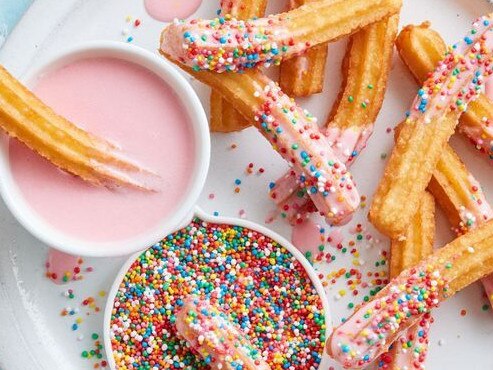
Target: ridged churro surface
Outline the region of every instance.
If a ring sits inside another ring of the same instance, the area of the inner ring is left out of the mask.
[[[328,44],[320,44],[308,50],[304,53],[296,57],[284,61],[281,65],[279,82],[282,90],[289,95],[294,97],[307,96],[322,92],[324,83],[325,73],[325,67],[328,50]],[[290,9],[294,9],[303,5],[317,0],[290,0]]]

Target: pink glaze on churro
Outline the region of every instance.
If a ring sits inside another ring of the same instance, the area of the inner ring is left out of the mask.
[[[189,296],[185,300],[183,305],[176,315],[176,325],[177,333],[188,342],[188,343],[206,362],[212,370],[235,370],[239,369],[248,370],[270,370],[270,366],[263,360],[262,355],[259,350],[255,348],[241,331],[235,326],[231,322],[226,314],[220,311],[207,301],[195,296]]]
[[[446,268],[445,263],[434,266],[427,261],[418,267],[408,270],[391,281],[389,285],[381,291],[376,298],[359,309],[333,333],[328,345],[329,354],[347,368],[362,368],[385,352],[399,334],[404,332],[423,319],[424,315],[428,313],[437,306],[440,301],[444,299],[447,288],[446,282],[442,277],[442,270]]]
[[[359,204],[359,195],[352,180],[352,176],[327,143],[326,139],[320,132],[316,123],[316,118],[296,105],[294,101],[282,92],[277,84],[271,82],[266,84],[262,91],[257,90],[256,95],[263,103],[254,119],[256,125],[264,136],[277,148],[281,155],[285,158],[296,173],[301,175],[296,179],[307,191],[314,204],[330,224],[342,224],[348,222]]]

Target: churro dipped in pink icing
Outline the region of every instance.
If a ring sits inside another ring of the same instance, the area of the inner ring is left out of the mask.
[[[459,235],[468,232],[490,220],[493,219],[493,211],[485,196],[479,183],[451,147],[448,144],[444,149],[440,160],[436,168],[432,179],[428,187],[449,220],[453,230]],[[493,276],[489,275],[481,280],[490,303],[493,304]]]
[[[317,208],[331,224],[342,224],[348,222],[359,204],[359,195],[355,187],[350,174],[343,163],[336,156],[318,129],[315,117],[295,105],[294,101],[282,92],[277,84],[271,82],[265,86],[262,93],[256,93],[264,102],[254,118],[255,123],[260,130],[274,145],[279,146],[279,152],[285,157],[296,172],[300,174],[298,178],[299,183],[306,187],[313,202]]]
[[[299,176],[295,170],[290,170],[274,183],[271,183],[270,195],[278,207],[283,216],[288,219],[290,223],[294,224],[303,221],[308,214],[317,210],[310,198],[306,184],[298,182]],[[328,145],[339,160],[347,166],[351,165],[356,156],[365,148],[373,130],[373,125],[362,127],[350,127],[344,130],[334,127],[328,127],[325,134]]]
[[[480,278],[493,272],[493,220],[462,236],[435,252],[416,266],[404,271],[394,279],[371,301],[358,308],[353,315],[334,331],[327,345],[329,354],[346,368],[362,368],[366,366],[387,350],[392,343],[409,328],[419,322],[443,301]]]
[[[218,72],[239,71],[260,65],[278,64],[283,60],[302,53],[312,46],[331,41],[353,33],[366,26],[396,13],[401,9],[402,0],[322,0],[309,3],[287,12],[253,20],[241,21],[227,16],[210,20],[177,21],[163,30],[161,41],[161,51],[195,70],[208,70]]]
[[[429,22],[425,22],[420,25],[409,25],[404,28],[396,41],[397,48],[402,59],[414,76],[418,83],[424,82],[430,73],[446,52],[447,48],[445,42],[436,31],[430,28]],[[481,96],[474,102],[470,105],[468,110],[460,117],[458,131],[470,139],[477,149],[489,156],[493,160],[493,104],[491,100],[493,97],[491,80],[486,82],[486,94]]]
[[[394,43],[398,27],[398,14],[366,27],[352,36],[350,40],[342,67],[343,81],[337,102],[331,112],[325,132],[327,143],[340,160],[348,166],[352,164],[360,153],[365,147],[373,131],[373,127],[381,107],[386,89],[388,76],[390,72]],[[302,221],[308,213],[316,209],[307,193],[307,189],[297,182],[296,172],[291,170],[271,185],[271,197],[276,203],[283,217],[287,218],[292,223],[297,223]]]
[[[70,121],[56,113],[16,79],[4,68],[0,65],[0,129],[10,136],[22,142],[33,151],[51,162],[55,166],[84,180],[95,185],[112,188],[117,187],[128,187],[146,191],[157,191],[162,182],[159,176],[148,170],[126,157],[121,149],[117,145],[90,133],[80,128]]]
[[[177,63],[181,68],[219,92],[224,98],[234,105],[241,114],[253,122],[261,134],[270,142],[273,147],[289,164],[299,175],[299,182],[305,185],[314,204],[319,211],[326,219],[329,224],[342,224],[348,222],[359,204],[360,199],[351,175],[347,170],[345,165],[339,160],[328,145],[324,135],[318,130],[317,119],[308,112],[297,105],[295,101],[281,91],[280,87],[257,69],[248,70],[243,73],[232,73],[220,74],[208,71],[195,71],[184,64]],[[161,50],[163,55],[173,61],[178,62],[172,58]]]
[[[207,301],[194,296],[189,296],[184,302],[184,304],[176,315],[176,327],[178,335],[185,339],[188,343],[206,362],[214,370],[235,370],[239,369],[248,370],[270,370],[270,366],[265,362],[259,350],[254,347],[241,331],[241,330],[231,323],[227,315],[213,306]]]

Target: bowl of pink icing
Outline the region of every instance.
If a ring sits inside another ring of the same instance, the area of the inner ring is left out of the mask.
[[[180,225],[189,221],[195,204],[205,182],[210,158],[210,140],[206,115],[196,94],[185,78],[169,63],[158,56],[143,49],[123,43],[101,41],[83,45],[49,59],[23,77],[23,81],[45,103],[78,126],[113,143],[122,149],[124,154],[158,176],[158,188],[151,192],[120,188],[112,189],[94,186],[60,170],[16,140],[3,137],[0,144],[0,191],[8,207],[22,225],[41,241],[64,252],[87,256],[113,256],[130,254],[151,246]]]

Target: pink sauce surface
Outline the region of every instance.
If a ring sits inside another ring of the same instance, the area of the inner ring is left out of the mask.
[[[162,188],[153,193],[124,189],[110,190],[88,184],[80,179],[63,172],[15,140],[10,141],[10,162],[14,177],[29,206],[50,224],[69,235],[88,241],[116,241],[138,236],[156,227],[162,219],[171,215],[177,209],[189,186],[194,163],[194,146],[190,121],[183,105],[170,87],[155,74],[136,64],[110,58],[95,58],[77,61],[42,77],[34,88],[35,93],[58,113],[63,115],[79,126],[122,147],[126,156],[158,174],[162,180]]]
[[[203,0],[144,0],[145,9],[150,16],[159,21],[169,22],[176,18],[181,19],[186,18],[192,15],[198,8],[201,4]]]

